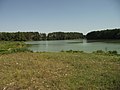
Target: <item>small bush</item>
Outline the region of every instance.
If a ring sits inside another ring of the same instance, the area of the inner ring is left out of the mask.
[[[109,51],[106,53],[116,55],[118,54],[117,51],[113,50],[115,51]]]
[[[67,50],[69,51],[65,51],[68,52],[73,52],[73,50]]]
[[[67,51],[60,51],[63,52],[74,53],[83,53],[85,51],[79,51],[69,50]]]
[[[105,54],[105,52],[101,50],[97,50],[97,51],[92,52],[94,53],[101,54]]]
[[[92,52],[96,54],[109,55],[119,55],[117,51],[113,50],[115,51],[111,51],[105,52],[101,50],[97,50],[97,51]]]

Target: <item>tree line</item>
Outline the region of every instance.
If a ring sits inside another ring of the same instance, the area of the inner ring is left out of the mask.
[[[49,33],[47,37],[47,40],[66,40],[75,39],[79,39],[83,38],[83,34],[82,33],[74,32],[52,32],[54,33]]]
[[[95,40],[96,39],[120,39],[120,29],[106,29],[108,30],[95,31],[89,32],[86,36],[87,40],[88,39],[94,40],[93,39]]]
[[[46,34],[47,33],[32,32],[0,32],[0,41],[34,41],[49,40],[63,40],[78,39],[84,39],[82,38],[86,37],[86,39],[91,39],[91,40],[95,39],[93,40],[100,39],[120,39],[120,29],[106,29],[108,30],[94,31],[90,32],[85,35],[82,34],[84,33],[74,32],[54,32]]]
[[[78,39],[83,38],[83,34],[82,33],[74,32],[66,32],[68,33],[62,32],[58,32],[48,33],[48,35],[46,35],[46,33],[32,32],[0,32],[0,41],[34,41],[49,40],[65,40],[74,39]]]
[[[32,41],[45,40],[46,38],[46,34],[45,33],[31,32],[12,32],[14,33],[10,32],[12,33],[4,32],[0,32],[0,41],[29,41],[34,40]]]

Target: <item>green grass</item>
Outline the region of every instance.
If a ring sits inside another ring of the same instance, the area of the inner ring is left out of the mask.
[[[0,54],[0,90],[119,90],[120,88],[120,56],[112,55],[111,56],[98,54],[91,53],[91,54],[80,52],[60,52],[56,53],[52,52],[47,53],[47,52],[42,53],[22,52],[17,52],[19,53],[4,54]]]
[[[30,51],[26,49],[27,45],[23,42],[17,42],[19,41],[14,42],[8,41],[0,41],[0,54],[5,54],[18,52]]]

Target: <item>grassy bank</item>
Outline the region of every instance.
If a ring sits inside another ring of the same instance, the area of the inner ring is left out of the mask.
[[[18,52],[20,53],[4,54],[0,54],[0,90],[50,90],[119,90],[120,88],[120,57],[112,55],[113,56],[104,55],[90,54],[79,52],[73,52],[75,53],[69,52],[49,53],[40,53],[22,52]]]
[[[23,42],[21,42],[15,41],[17,42],[13,41],[14,42],[8,41],[0,41],[0,54],[5,54],[18,52],[30,51],[26,49],[27,45]]]

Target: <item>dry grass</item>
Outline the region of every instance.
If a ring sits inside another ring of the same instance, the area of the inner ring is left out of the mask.
[[[16,53],[0,55],[0,90],[119,90],[120,86],[120,57],[118,56],[113,56],[99,55],[83,53],[68,53],[64,52],[54,53],[35,53],[27,52],[24,52],[20,53]]]

